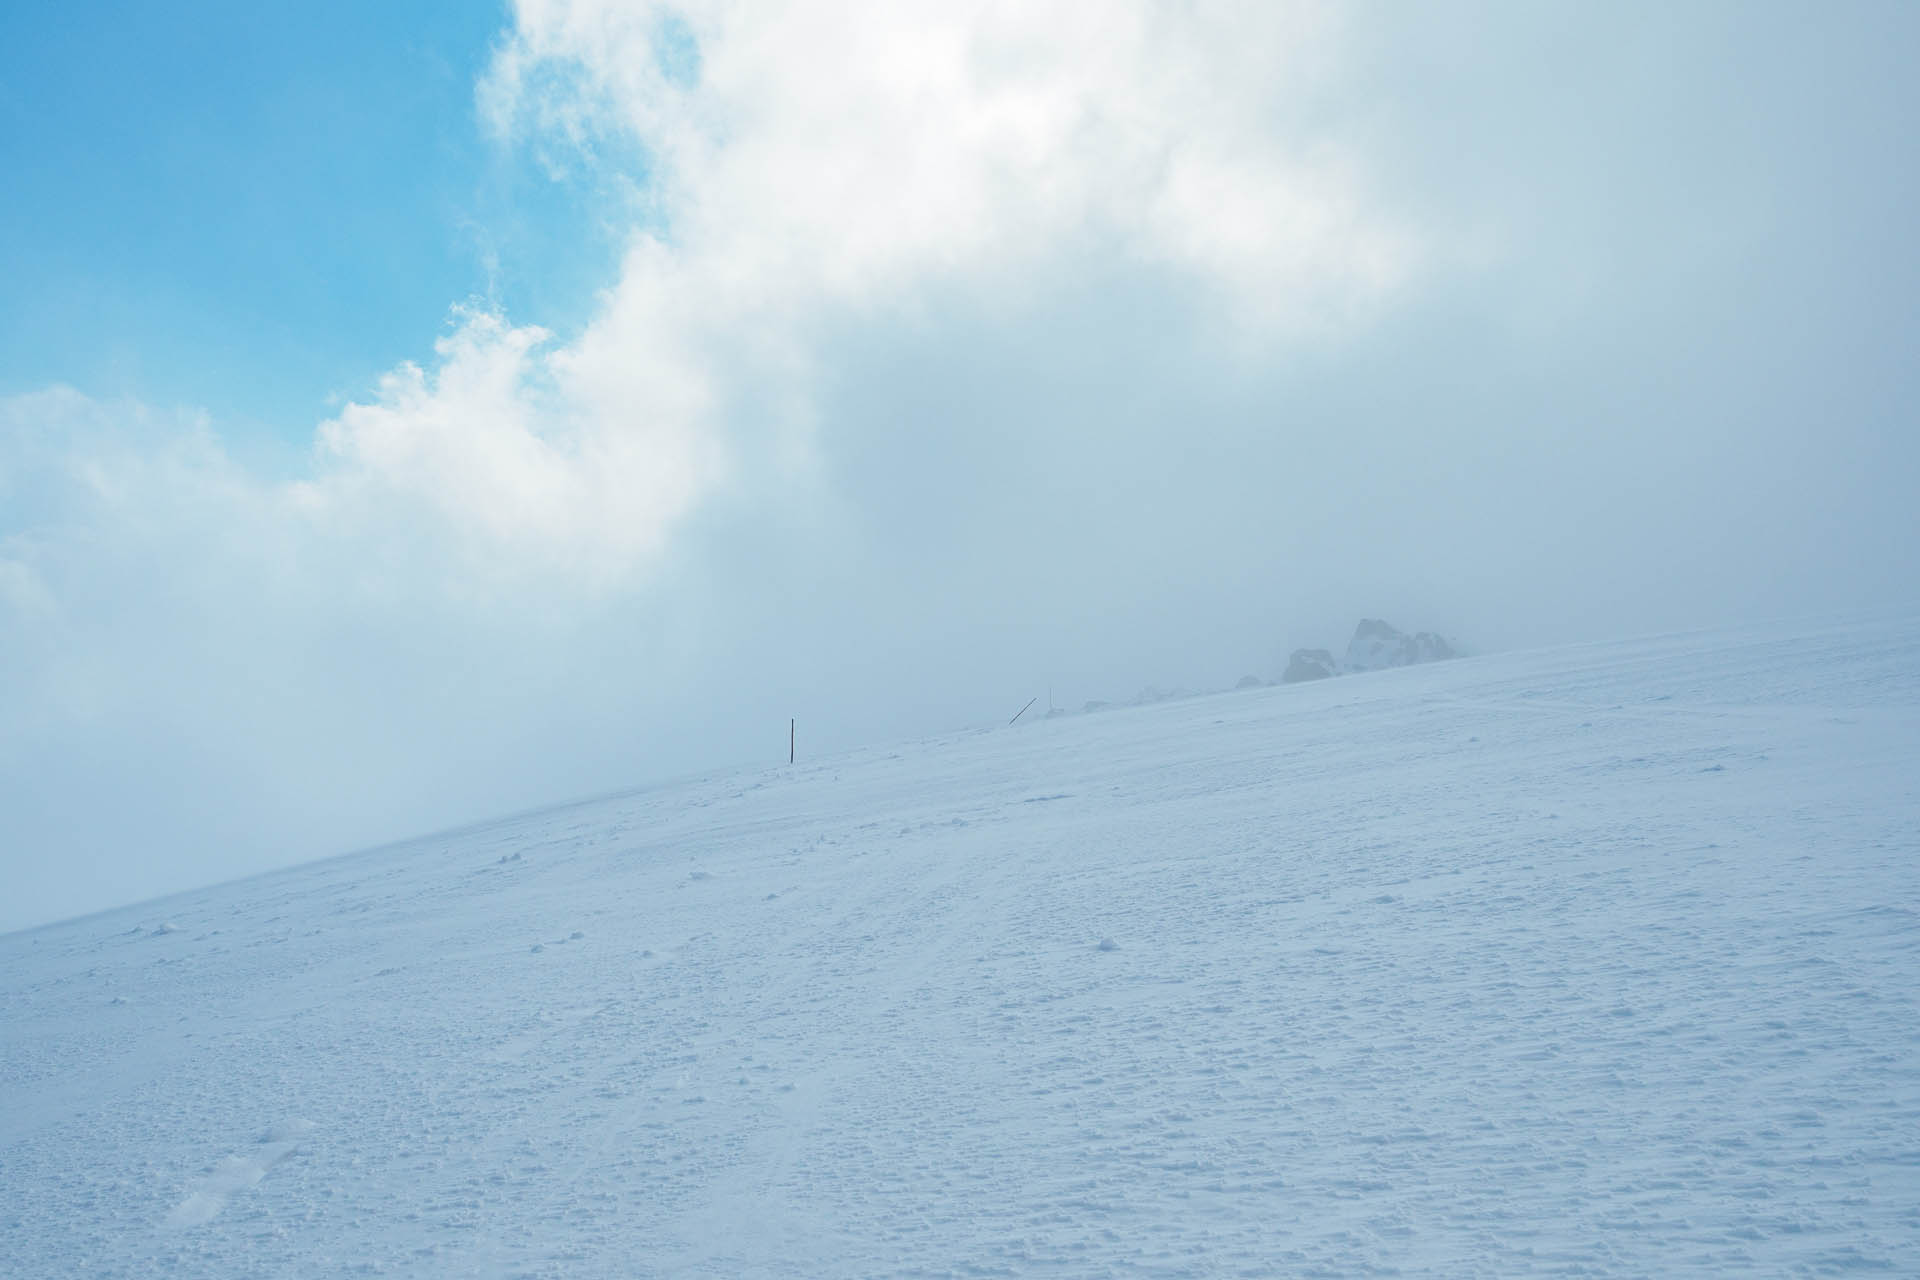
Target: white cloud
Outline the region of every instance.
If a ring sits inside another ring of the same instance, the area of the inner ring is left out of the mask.
[[[561,0],[520,4],[514,38],[502,49],[481,100],[498,130],[543,132],[588,150],[605,137],[637,142],[652,163],[658,214],[676,271],[695,283],[707,314],[795,320],[787,309],[816,303],[887,304],[940,275],[1015,277],[1051,256],[1095,244],[1137,261],[1164,265],[1215,285],[1263,322],[1302,331],[1343,323],[1403,284],[1418,258],[1413,233],[1370,205],[1361,159],[1313,109],[1336,76],[1342,34],[1327,5],[1005,4],[692,4],[676,7]],[[699,45],[699,78],[687,85],[662,66],[658,32],[667,20],[683,21]],[[617,288],[654,288],[652,280],[630,278]]]
[[[791,691],[867,660],[846,645],[848,593],[877,589],[852,568],[769,582],[818,556],[783,542],[784,529],[865,537],[864,525],[793,518],[845,498],[824,459],[878,422],[836,420],[852,373],[829,367],[849,332],[882,335],[963,293],[1021,326],[1058,309],[1076,271],[1150,277],[1222,330],[1260,344],[1327,341],[1360,327],[1411,281],[1424,252],[1416,236],[1372,199],[1365,162],[1317,108],[1338,77],[1344,37],[1337,12],[1320,5],[625,4],[521,3],[478,98],[497,137],[639,191],[626,251],[585,326],[564,338],[485,309],[459,309],[426,365],[403,364],[317,429],[308,467],[292,480],[263,477],[235,460],[206,419],[57,389],[0,402],[0,804],[16,814],[20,839],[118,875],[128,840],[167,855],[111,889],[47,897],[71,908],[673,767],[689,749],[656,733],[636,763],[625,754],[652,713],[682,715],[730,676],[711,653]],[[704,512],[763,520],[726,568],[686,548]],[[841,594],[801,631],[798,656],[775,633],[817,588]],[[691,758],[738,752],[727,731],[711,727]],[[727,702],[735,719],[762,715],[758,694]],[[869,632],[897,637],[915,643],[904,617]]]
[[[436,343],[438,360],[432,371],[405,364],[383,378],[372,402],[351,404],[319,428],[316,475],[289,490],[292,508],[324,530],[348,533],[400,523],[418,531],[423,520],[449,555],[449,569],[483,585],[513,584],[529,573],[566,579],[581,587],[606,588],[660,556],[672,526],[719,474],[720,452],[701,438],[705,405],[701,369],[676,366],[668,352],[635,350],[622,365],[632,380],[611,385],[583,368],[578,351],[553,353],[545,330],[511,325],[495,313],[464,312],[454,332]]]
[[[1318,4],[1200,7],[1153,4],[642,4],[527,0],[479,95],[495,130],[604,167],[640,148],[650,207],[637,213],[629,249],[587,326],[566,342],[487,310],[460,309],[430,368],[404,364],[318,429],[310,473],[288,485],[255,480],[230,461],[205,422],[163,424],[147,409],[90,404],[69,391],[12,402],[13,419],[93,423],[63,446],[69,478],[86,494],[49,518],[203,526],[244,513],[259,542],[311,559],[325,545],[408,562],[430,589],[501,598],[533,581],[601,594],[646,580],[671,549],[674,531],[716,491],[748,474],[772,483],[762,500],[789,501],[821,444],[814,380],[822,331],[851,322],[884,324],[955,283],[1020,300],[1058,259],[1104,259],[1120,268],[1167,272],[1215,301],[1220,322],[1272,337],[1338,333],[1403,287],[1417,259],[1414,236],[1369,204],[1361,159],[1310,110],[1335,73],[1342,35],[1335,14]],[[8,562],[9,599],[35,597],[35,569],[17,556]],[[3,467],[19,467],[22,441],[45,453],[44,429],[15,428]],[[58,504],[45,492],[11,516],[16,527]],[[131,438],[100,425],[115,413],[137,425]]]
[[[1882,145],[1913,89],[1886,57],[1892,11],[1833,23],[1737,6],[1662,10],[1653,36],[1604,9],[1366,10],[1311,4],[637,4],[527,0],[477,94],[486,125],[597,192],[633,190],[624,254],[584,325],[559,335],[488,310],[462,310],[422,366],[402,365],[319,428],[301,475],[267,478],[203,418],[56,389],[0,401],[0,849],[14,918],[82,909],[522,805],[784,749],[788,715],[816,749],[954,726],[1047,679],[1070,701],[1259,671],[1281,636],[1324,644],[1362,611],[1496,645],[1913,598],[1911,382],[1912,185]]]
[[[1215,321],[1250,344],[1337,335],[1369,316],[1408,282],[1420,255],[1415,235],[1369,202],[1363,160],[1314,110],[1336,76],[1342,36],[1335,12],[1311,2],[1254,6],[854,4],[666,5],[528,0],[479,94],[496,134],[568,154],[571,165],[609,166],[609,156],[642,156],[647,194],[620,270],[583,333],[555,347],[541,331],[474,314],[441,348],[437,372],[403,367],[384,381],[375,404],[353,406],[321,430],[326,472],[304,496],[315,510],[398,500],[444,517],[462,547],[494,565],[521,563],[605,585],[656,566],[676,524],[750,461],[787,484],[803,483],[819,440],[813,375],[821,330],[852,317],[882,324],[953,284],[1018,300],[1062,258],[1163,273],[1210,299]]]

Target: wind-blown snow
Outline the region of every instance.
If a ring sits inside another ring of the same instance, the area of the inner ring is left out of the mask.
[[[1778,627],[1475,659],[1016,726],[687,783],[535,814],[0,939],[0,1232],[9,1275],[697,1275],[1771,1274],[1914,1266],[1920,1255],[1920,622],[1826,629]]]

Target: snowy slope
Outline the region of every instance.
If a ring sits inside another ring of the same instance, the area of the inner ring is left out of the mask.
[[[1845,628],[1770,628],[1476,659],[1017,726],[696,782],[545,812],[0,939],[0,1269],[13,1276],[694,1275],[1781,1274],[1920,1264],[1920,622]]]

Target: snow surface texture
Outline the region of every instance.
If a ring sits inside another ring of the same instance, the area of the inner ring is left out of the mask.
[[[1920,622],[1825,630],[1774,628],[1482,658],[1016,726],[692,782],[513,819],[0,939],[0,1269],[13,1276],[692,1275],[1800,1274],[1920,1266]]]

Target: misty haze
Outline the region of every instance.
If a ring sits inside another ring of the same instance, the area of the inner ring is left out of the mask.
[[[0,1270],[23,1276],[1790,1275],[1911,1268],[1920,1251],[1920,432],[1919,10],[1908,4],[920,4],[548,3],[165,8],[117,1],[0,15],[0,931]]]

